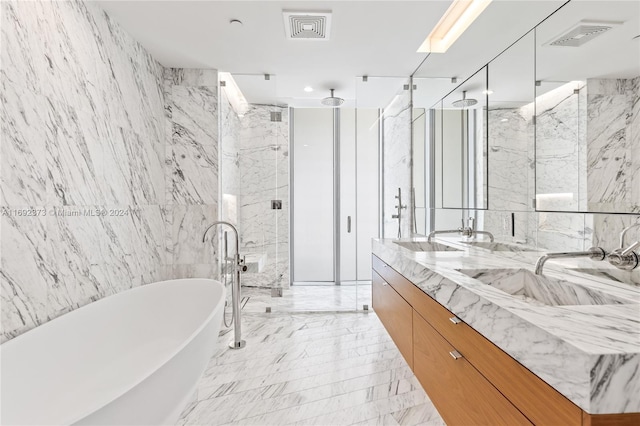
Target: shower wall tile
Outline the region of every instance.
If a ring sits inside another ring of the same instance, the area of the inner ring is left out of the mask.
[[[240,157],[239,146],[241,123],[240,118],[234,110],[229,100],[225,87],[220,87],[220,117],[221,141],[220,145],[221,149],[220,158],[220,186],[222,194],[221,218],[235,224],[238,224],[238,205],[241,187],[240,174]]]
[[[397,200],[395,198],[400,187],[402,194],[402,203],[408,207],[402,210],[401,236],[405,238],[411,236],[412,208],[410,199],[411,189],[411,128],[412,118],[411,95],[409,90],[401,90],[398,94],[397,101],[393,102],[385,109],[383,122],[384,130],[384,149],[383,156],[384,160],[383,177],[383,224],[384,238],[396,238],[398,234],[398,221],[391,216],[396,213]]]
[[[241,254],[267,254],[263,273],[249,273],[243,275],[243,284],[248,286],[267,287],[289,287],[289,251],[288,244],[289,222],[289,201],[288,197],[289,185],[289,120],[287,108],[263,105],[250,105],[249,109],[240,120],[241,128],[239,134],[239,177],[240,185],[239,208],[241,244]],[[278,111],[282,113],[282,122],[270,122],[270,111]],[[278,210],[271,209],[271,200],[282,200],[282,209]]]
[[[530,208],[533,195],[529,193],[530,183],[533,179],[533,151],[531,150],[533,135],[529,132],[531,116],[527,116],[525,108],[509,108],[507,109],[493,109],[488,112],[489,152],[488,182],[489,188],[489,209],[493,210],[514,211],[525,211]]]
[[[585,143],[580,138],[579,126],[580,112],[579,96],[574,93],[574,87],[567,84],[536,99],[537,114],[536,119],[536,193],[538,197],[538,208],[546,210],[558,210],[579,211],[579,194],[585,190],[582,186],[586,181],[586,172],[580,162],[580,144]],[[552,195],[540,198],[540,194],[569,194],[560,199]]]

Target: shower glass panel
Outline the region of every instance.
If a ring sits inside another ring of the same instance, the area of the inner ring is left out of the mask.
[[[371,238],[378,236],[379,223],[378,206],[379,202],[378,147],[379,143],[378,114],[377,108],[359,109],[351,107],[336,108],[293,108],[293,152],[292,156],[293,188],[293,285],[328,284],[335,286],[335,290],[327,290],[332,297],[320,308],[330,310],[363,309],[363,303],[358,303],[359,285],[365,284],[363,291],[370,298],[371,262]]]
[[[334,110],[330,108],[295,108],[293,112],[293,192],[293,279],[293,283],[333,283],[335,279],[334,255],[335,251],[334,176]]]
[[[245,258],[248,269],[242,276],[243,286],[267,288],[285,288],[289,286],[288,243],[288,230],[289,207],[288,192],[288,134],[289,130],[288,107],[276,104],[277,76],[220,73],[220,168],[219,179],[220,201],[219,218],[238,225],[240,237],[240,252]],[[232,241],[228,239],[228,251],[233,252]],[[220,246],[224,251],[224,240]]]

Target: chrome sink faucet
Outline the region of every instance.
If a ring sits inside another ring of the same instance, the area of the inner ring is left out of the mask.
[[[548,253],[540,257],[537,261],[535,267],[535,275],[542,275],[544,265],[547,261],[551,259],[566,258],[571,258],[588,257],[593,260],[598,260],[600,261],[605,259],[606,255],[605,251],[599,247],[591,247],[588,251],[574,252],[566,252]]]
[[[640,223],[635,223],[623,229],[620,234],[620,241],[619,250],[624,250],[625,242],[625,236],[627,232],[636,227],[640,227]]]
[[[428,242],[430,242],[435,235],[440,234],[446,234],[457,233],[463,236],[463,237],[472,238],[476,235],[480,234],[489,236],[491,242],[494,242],[494,237],[492,233],[487,231],[477,231],[475,228],[475,218],[470,217],[468,221],[468,225],[465,225],[464,219],[462,219],[462,226],[456,230],[438,230],[430,232],[428,236]]]
[[[640,247],[640,241],[637,241],[625,249],[625,237],[628,231],[636,227],[640,227],[640,223],[635,223],[623,229],[620,234],[620,246],[607,256],[607,259],[611,265],[623,270],[634,270],[640,263],[638,254],[634,250]]]

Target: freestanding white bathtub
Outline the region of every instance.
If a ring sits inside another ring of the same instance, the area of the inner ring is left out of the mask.
[[[226,290],[220,282],[204,279],[183,279],[160,282],[142,286],[102,299],[46,323],[1,345],[1,424],[7,425],[92,424],[113,425],[174,424],[195,390],[196,385],[215,349],[222,318]]]

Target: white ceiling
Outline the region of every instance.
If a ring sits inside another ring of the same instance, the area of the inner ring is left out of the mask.
[[[590,78],[631,78],[640,76],[640,38],[633,38],[640,34],[640,1],[632,0],[612,1],[573,0],[539,25],[534,36],[532,31],[495,59],[489,63],[488,86],[493,92],[488,98],[490,108],[506,108],[530,104],[535,97],[571,81],[584,81]],[[548,42],[567,31],[581,21],[608,23],[617,22],[611,29],[579,47],[562,47],[550,46]],[[467,96],[484,102],[481,85],[488,84],[482,79],[474,78],[476,88],[470,82],[456,88],[450,99],[460,99],[462,90],[468,90]],[[414,104],[421,107],[429,107],[442,97],[440,92],[432,90],[425,93],[419,90],[414,93]],[[425,84],[432,84],[430,79],[416,80],[419,88]],[[534,81],[540,79],[541,85],[536,87]]]
[[[112,1],[102,0],[97,2],[165,67],[212,68],[237,74],[257,74],[239,77],[239,85],[249,102],[267,102],[299,106],[319,106],[319,99],[328,96],[330,88],[336,88],[336,95],[348,100],[349,105],[370,106],[384,106],[389,100],[390,86],[406,81],[400,78],[365,86],[357,76],[408,77],[428,55],[415,52],[450,4],[450,0],[398,1],[187,1],[183,0],[161,1]],[[451,76],[465,77],[475,71],[560,6],[565,0],[494,0],[477,20],[445,54],[433,54],[427,58],[417,75],[424,77],[446,77],[433,83],[432,97],[442,96],[454,87],[449,81]],[[332,11],[331,39],[327,41],[286,40],[282,10]],[[230,19],[240,19],[244,24],[239,28],[229,24]],[[303,92],[304,86],[311,86],[316,90],[311,93]],[[261,76],[265,73],[273,74],[268,82]],[[386,88],[378,93],[374,86]]]

